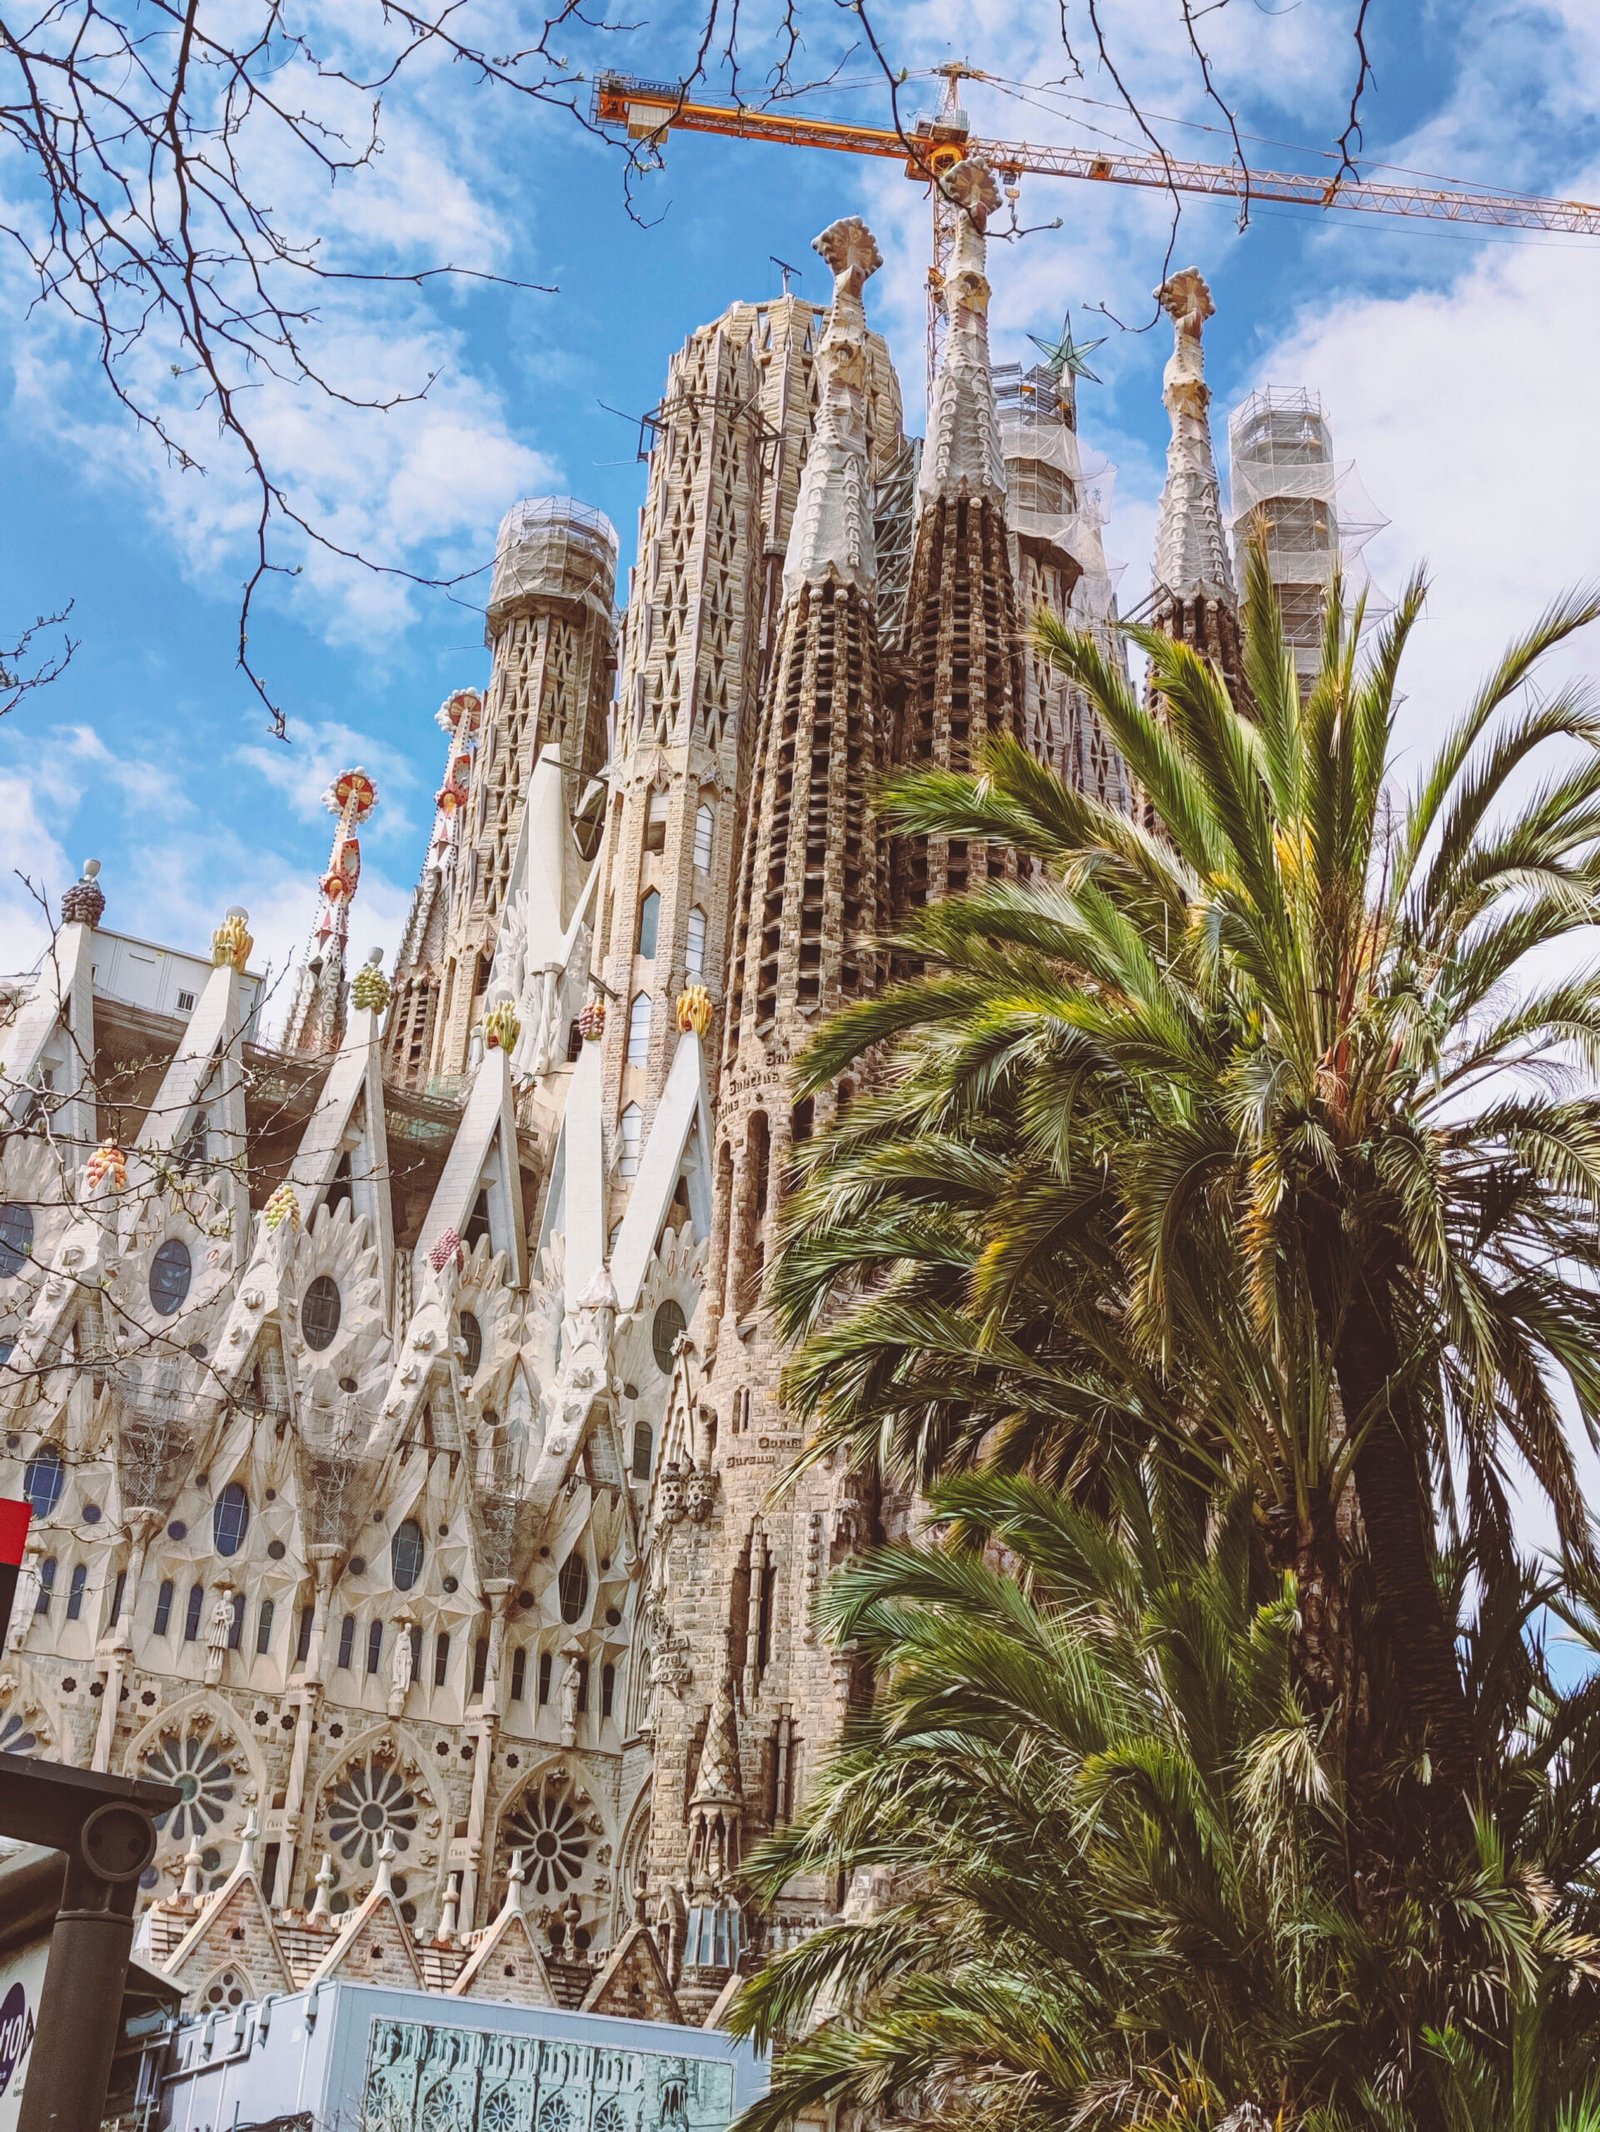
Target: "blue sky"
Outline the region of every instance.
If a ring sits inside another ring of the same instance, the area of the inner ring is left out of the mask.
[[[442,746],[432,715],[448,688],[485,678],[479,578],[451,599],[312,554],[267,597],[252,642],[290,721],[289,745],[275,741],[233,660],[237,589],[248,563],[249,494],[226,454],[198,427],[205,476],[169,470],[117,413],[79,336],[37,315],[0,347],[0,443],[10,506],[0,524],[0,626],[71,598],[81,648],[67,676],[0,725],[0,850],[56,895],[86,853],[103,860],[109,925],[198,946],[226,904],[248,904],[263,956],[282,964],[307,929],[331,826],[317,799],[332,772],[359,760],[380,782],[353,940],[393,946],[422,850]],[[522,493],[572,492],[611,514],[628,560],[644,480],[629,419],[657,401],[671,350],[730,301],[777,288],[771,254],[807,264],[802,293],[826,291],[809,240],[838,213],[866,214],[888,257],[868,300],[900,359],[910,425],[920,422],[925,202],[892,166],[680,136],[641,196],[650,227],[628,218],[616,158],[565,118],[428,64],[402,77],[384,104],[382,157],[330,193],[267,144],[260,181],[284,214],[351,266],[455,263],[559,285],[559,294],[443,284],[342,294],[324,306],[319,355],[358,394],[410,390],[437,372],[426,399],[383,416],[263,391],[259,424],[296,499],[346,543],[424,573],[486,564],[499,514]],[[1219,415],[1258,382],[1314,386],[1390,525],[1370,550],[1376,577],[1393,585],[1426,553],[1438,584],[1411,681],[1410,713],[1419,739],[1552,589],[1595,571],[1593,365],[1600,342],[1600,245],[1262,210],[1242,235],[1226,202],[1188,207],[1174,263],[1201,265],[1219,302],[1208,344]],[[1462,6],[1388,0],[1372,12],[1377,81],[1365,102],[1368,158],[1578,197],[1600,198],[1600,13],[1589,0]],[[1063,91],[1056,0],[880,0],[872,18],[894,61],[914,70],[963,56],[1019,88],[971,87],[967,105],[980,134],[1065,140],[1133,136],[1101,71]],[[1143,324],[1165,245],[1166,208],[1156,196],[1036,181],[1024,187],[1022,221],[1065,225],[993,250],[993,339],[1005,359],[1072,306],[1099,304]],[[1229,0],[1202,28],[1243,128],[1274,141],[1330,146],[1350,97],[1353,0]],[[1121,469],[1109,538],[1127,604],[1142,591],[1166,429],[1158,390],[1167,337],[1077,322],[1109,336],[1081,405],[1084,436]],[[1104,8],[1122,73],[1149,110],[1211,123],[1174,0],[1119,0]],[[692,10],[675,3],[595,56],[658,76],[681,65]],[[38,950],[38,914],[9,871],[0,882],[0,970],[23,968]],[[884,88],[859,53],[808,109],[883,120]],[[851,18],[828,0],[801,0],[815,73],[833,65]],[[351,6],[305,0],[305,16],[358,52],[369,30]],[[1168,124],[1175,151],[1223,158],[1224,140]],[[0,157],[0,200],[26,198],[26,172]],[[756,74],[772,25],[749,11]],[[5,262],[0,292],[19,316],[21,287]],[[913,79],[906,105],[932,104],[935,84]],[[149,389],[174,392],[153,350]]]

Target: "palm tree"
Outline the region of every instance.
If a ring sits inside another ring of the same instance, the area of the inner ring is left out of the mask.
[[[1088,1512],[1030,1478],[985,1472],[942,1484],[930,1500],[942,1537],[880,1551],[838,1573],[823,1602],[827,1628],[871,1659],[880,1692],[799,1820],[752,1861],[755,1884],[775,1896],[796,1873],[852,1876],[845,1920],[773,1959],[740,1993],[731,2025],[777,2051],[772,2087],[737,2132],[767,2132],[835,2105],[874,2121],[953,2123],[1018,2132],[1218,2132],[1225,2121],[1287,2132],[1556,2131],[1562,2109],[1576,2110],[1600,2067],[1600,1968],[1592,1862],[1600,1835],[1600,1683],[1563,1695],[1535,1625],[1550,1594],[1519,1573],[1494,1584],[1466,1643],[1469,1721],[1487,1778],[1475,1825],[1444,1869],[1364,1901],[1350,1874],[1341,1755],[1295,1682],[1295,1584],[1269,1565],[1247,1486],[1211,1495],[1155,1460],[1108,1475],[1104,1509]],[[1572,1630],[1597,1654],[1593,1618],[1571,1609]]]
[[[1036,878],[951,900],[915,917],[901,942],[920,972],[836,1018],[801,1063],[808,1089],[870,1056],[881,1094],[811,1146],[773,1290],[786,1330],[808,1338],[790,1390],[816,1423],[815,1445],[924,1471],[959,1458],[1046,1462],[1078,1481],[1140,1431],[1251,1479],[1301,1577],[1314,1673],[1356,1702],[1348,1646],[1371,1588],[1365,1666],[1392,1682],[1391,1735],[1377,1742],[1458,1801],[1471,1782],[1466,1705],[1437,1569],[1441,1508],[1486,1564],[1510,1558],[1509,1460],[1522,1463],[1550,1503],[1568,1559],[1587,1560],[1590,1530],[1558,1401],[1563,1382],[1592,1436],[1600,1397],[1600,977],[1572,964],[1600,915],[1600,715],[1577,687],[1525,700],[1539,661],[1600,611],[1592,595],[1560,600],[1507,652],[1405,796],[1390,769],[1400,662],[1425,594],[1415,579],[1363,657],[1360,616],[1330,599],[1318,675],[1302,693],[1260,555],[1248,571],[1246,716],[1189,647],[1134,629],[1151,665],[1148,706],[1094,643],[1041,616],[1038,640],[1093,701],[1149,803],[1150,828],[1077,794],[1013,744],[994,747],[973,777],[910,770],[889,783],[883,807],[900,833],[1002,841],[1026,855]]]

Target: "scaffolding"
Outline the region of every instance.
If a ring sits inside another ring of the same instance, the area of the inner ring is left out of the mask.
[[[904,631],[923,440],[909,437],[873,484],[872,499],[875,547],[878,569],[877,599],[880,640],[887,646],[897,646]]]
[[[1347,599],[1353,590],[1371,590],[1360,560],[1365,544],[1388,522],[1374,509],[1350,461],[1335,460],[1330,427],[1319,397],[1306,389],[1257,390],[1233,412],[1229,427],[1233,539],[1239,583],[1243,585],[1249,541],[1258,534],[1265,539],[1269,571],[1282,610],[1285,633],[1302,678],[1315,673],[1328,591],[1337,575]],[[1369,599],[1369,617],[1382,604]]]
[[[607,620],[612,617],[619,551],[618,535],[605,514],[568,497],[520,500],[502,519],[498,532],[488,617],[490,640],[510,613],[527,601],[582,603]]]
[[[1117,571],[1106,562],[1102,534],[1108,515],[1116,469],[1085,451],[1076,429],[1075,404],[1048,366],[995,365],[993,376],[1007,482],[1007,519],[1010,532],[1021,542],[1052,552],[1070,585],[1072,613],[1086,622],[1105,622],[1112,614]]]

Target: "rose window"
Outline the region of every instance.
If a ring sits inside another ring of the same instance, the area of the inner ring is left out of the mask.
[[[540,2108],[538,2120],[539,2132],[572,2132],[574,2120],[572,2111],[566,2100],[559,2095],[548,2097]]]
[[[615,2098],[607,2098],[598,2105],[593,2118],[593,2132],[626,2132],[626,2116],[622,2106]]]
[[[177,1840],[202,1836],[221,1823],[235,1796],[236,1773],[213,1738],[203,1731],[167,1735],[144,1756],[144,1773],[151,1778],[174,1785],[180,1792],[180,1801],[169,1817],[158,1817],[155,1825]]]
[[[479,2122],[485,2132],[517,2132],[519,2117],[516,2098],[511,2090],[501,2087],[491,2093],[482,2106]]]
[[[421,2114],[422,2132],[457,2132],[459,2117],[456,2098],[448,2083],[441,2083],[431,2090],[424,2102]]]
[[[508,1859],[519,1852],[524,1854],[528,1886],[537,1894],[563,1893],[582,1873],[591,1852],[591,1836],[574,1800],[569,1780],[559,1773],[527,1793],[502,1826],[502,1848]]]
[[[330,1791],[326,1812],[330,1840],[347,1862],[368,1869],[375,1864],[383,1834],[389,1833],[398,1852],[407,1850],[420,1818],[416,1796],[393,1763],[373,1757],[351,1766]]]

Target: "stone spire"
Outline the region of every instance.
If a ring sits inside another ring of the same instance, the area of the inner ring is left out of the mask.
[[[959,210],[956,243],[942,293],[949,326],[932,395],[910,572],[905,645],[907,683],[894,758],[897,763],[965,770],[988,737],[1003,733],[1021,737],[1024,722],[1020,619],[1008,540],[1005,469],[988,345],[984,228],[1000,197],[991,170],[977,158],[959,163],[941,182]],[[1014,872],[1014,860],[983,846],[954,845],[944,839],[897,839],[892,856],[895,919],[995,874]]]
[[[961,161],[941,181],[946,196],[957,209],[955,246],[941,294],[949,326],[931,396],[919,484],[923,502],[941,494],[1004,496],[1006,486],[998,418],[990,365],[988,322],[991,287],[986,270],[986,224],[1001,200],[993,174],[985,162],[975,158]]]
[[[865,396],[868,365],[867,333],[862,295],[866,280],[883,265],[874,236],[859,218],[850,217],[832,223],[813,243],[835,276],[834,302],[815,358],[819,401],[816,422],[801,482],[782,575],[784,599],[792,602],[804,583],[823,583],[830,576],[870,594],[876,587],[876,570]]]
[[[345,967],[349,907],[359,883],[361,860],[357,829],[366,821],[377,801],[376,785],[360,767],[344,771],[324,794],[324,803],[337,819],[328,868],[321,881],[318,911],[285,1031],[283,1048],[310,1056],[323,1056],[339,1050],[345,1031]]]
[[[444,982],[451,886],[470,789],[474,754],[483,713],[483,696],[475,688],[454,689],[441,706],[435,720],[448,737],[443,774],[436,796],[433,828],[396,961],[392,1000],[382,1041],[385,1082],[419,1093],[426,1090]]]
[[[1241,669],[1237,604],[1209,422],[1210,392],[1204,378],[1203,325],[1216,310],[1208,286],[1196,267],[1189,267],[1172,276],[1154,293],[1174,322],[1174,349],[1163,376],[1163,399],[1171,421],[1166,477],[1159,508],[1153,570],[1152,624],[1216,661],[1233,685]]]

